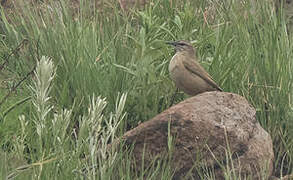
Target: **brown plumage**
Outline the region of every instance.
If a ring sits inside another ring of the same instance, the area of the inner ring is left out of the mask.
[[[222,91],[222,89],[214,82],[212,78],[205,70],[197,61],[195,55],[195,51],[191,44],[185,41],[177,41],[173,42],[166,43],[175,46],[176,53],[171,60],[169,66],[169,70],[171,78],[175,83],[176,86],[187,94],[193,96],[208,91]]]

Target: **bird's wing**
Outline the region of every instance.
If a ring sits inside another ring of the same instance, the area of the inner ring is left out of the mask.
[[[208,83],[210,85],[220,91],[222,91],[222,89],[214,82],[212,78],[199,64],[197,66],[195,62],[188,60],[184,60],[182,61],[185,68],[192,73],[198,76]]]

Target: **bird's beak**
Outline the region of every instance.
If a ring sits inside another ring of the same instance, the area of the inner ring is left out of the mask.
[[[174,46],[175,46],[178,44],[174,41],[169,41],[167,42],[166,43],[166,44]]]

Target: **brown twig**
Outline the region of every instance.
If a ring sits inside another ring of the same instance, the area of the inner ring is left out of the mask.
[[[2,65],[0,65],[0,71],[2,71],[2,70],[8,62],[8,59],[14,54],[19,51],[22,46],[27,42],[29,41],[27,39],[23,39],[17,46],[17,47],[12,50],[12,51],[8,56],[4,57],[4,61],[6,62],[2,63]]]
[[[28,73],[27,72],[26,76],[21,79],[16,85],[11,88],[11,89],[7,94],[0,102],[0,108],[1,106],[5,101],[12,93],[13,92],[18,88],[18,85],[19,87],[22,83],[23,82],[32,74],[34,73],[36,66],[34,66],[32,70]]]

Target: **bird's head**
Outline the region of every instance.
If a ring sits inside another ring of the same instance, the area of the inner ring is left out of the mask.
[[[191,43],[188,42],[183,40],[179,40],[181,41],[167,42],[167,44],[174,46],[174,47],[177,53],[178,52],[186,52],[192,54],[196,53],[195,52],[195,51]]]

